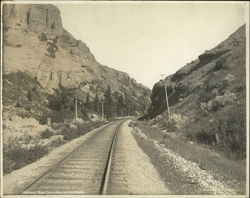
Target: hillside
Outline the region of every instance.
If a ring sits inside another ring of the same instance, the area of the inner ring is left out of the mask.
[[[246,40],[245,25],[243,25],[227,39],[212,49],[206,51],[195,60],[183,67],[175,73],[156,83],[153,88],[151,98],[152,103],[148,113],[144,118],[152,119],[153,124],[157,125],[162,128],[172,131],[180,132],[190,139],[206,144],[215,146],[220,150],[233,152],[236,157],[245,158],[245,145],[246,129],[245,125],[246,115],[246,48]],[[171,118],[167,118],[164,88],[164,84],[166,84],[169,98],[170,109],[172,114]]]
[[[150,90],[142,85],[138,83],[127,74],[116,70],[98,63],[94,56],[86,44],[79,40],[77,40],[68,32],[63,28],[59,9],[53,5],[37,4],[11,4],[3,6],[3,26],[4,30],[3,35],[3,91],[4,115],[15,114],[26,116],[31,116],[41,120],[44,115],[50,115],[52,118],[56,111],[64,111],[65,116],[73,114],[74,94],[77,89],[80,109],[78,114],[85,119],[89,111],[95,111],[96,114],[100,113],[100,101],[106,91],[110,86],[113,102],[113,110],[118,114],[142,114],[149,104]],[[85,100],[89,100],[91,104],[98,97],[98,108],[89,107]],[[122,97],[122,106],[118,104]],[[61,101],[62,96],[65,96],[63,101]],[[60,103],[55,107],[55,102]]]

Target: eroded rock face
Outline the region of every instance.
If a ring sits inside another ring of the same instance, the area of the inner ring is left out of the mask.
[[[9,74],[19,72],[23,72],[28,75],[37,80],[47,93],[52,94],[61,87],[68,88],[76,88],[79,84],[83,95],[88,93],[92,99],[97,95],[101,98],[109,85],[112,89],[112,92],[118,95],[127,95],[134,101],[135,105],[140,105],[139,97],[146,101],[145,103],[149,105],[149,100],[150,90],[134,81],[131,84],[131,79],[128,74],[111,68],[98,63],[88,47],[85,43],[74,38],[70,33],[63,29],[59,9],[53,5],[25,4],[10,4],[4,5],[3,10],[4,27],[3,38],[4,47],[3,48],[4,64],[3,68],[4,74]]]
[[[181,68],[174,74],[168,77],[163,81],[157,82],[154,86],[151,96],[151,107],[147,118],[153,118],[162,113],[166,110],[165,94],[164,89],[164,84],[167,85],[168,96],[170,107],[173,111],[177,111],[186,114],[190,115],[190,117],[197,115],[200,107],[201,103],[206,103],[212,100],[218,95],[224,95],[227,91],[231,93],[236,93],[238,96],[238,103],[243,104],[245,100],[245,69],[246,37],[246,27],[244,24],[228,38],[212,49],[206,51],[195,60]],[[233,81],[228,80],[227,74],[232,74]]]
[[[63,33],[63,28],[59,9],[52,5],[42,5],[36,4],[32,5],[16,4],[10,4],[8,5],[4,5],[4,9],[3,15],[4,19],[7,23],[8,24],[5,23],[6,26],[10,25],[14,23],[19,24],[19,26],[23,26],[35,31],[44,31],[52,33]]]
[[[92,74],[99,72],[97,70],[100,65],[95,59],[94,55],[90,51],[86,44],[79,40],[76,40],[70,33],[63,29],[59,8],[52,5],[26,4],[9,4],[4,6],[3,13],[4,21],[4,53],[5,59],[4,63],[5,67],[4,72],[8,73],[20,71],[24,71],[38,80],[42,87],[43,87],[50,93],[62,86],[71,88],[84,81],[90,81],[97,76]]]

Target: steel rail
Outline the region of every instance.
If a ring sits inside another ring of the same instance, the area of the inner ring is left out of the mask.
[[[121,122],[116,128],[115,131],[110,148],[108,156],[106,163],[105,169],[103,175],[101,184],[99,192],[100,195],[106,195],[107,193],[108,186],[110,174],[111,167],[113,154],[114,148],[115,143],[118,131],[120,128],[120,126],[126,121]]]
[[[76,147],[73,151],[69,153],[61,159],[54,165],[52,166],[48,169],[43,172],[37,177],[29,183],[20,189],[16,194],[19,195],[25,195],[25,193],[22,193],[25,191],[41,179],[51,171],[56,168],[64,161],[69,157],[75,153],[79,148],[83,146],[85,142],[83,142],[83,143]],[[111,123],[106,126],[105,126],[97,131],[97,133],[103,130],[104,130],[111,125],[115,124],[117,122],[121,121],[119,120],[120,121],[116,121],[113,123]],[[114,141],[114,137],[116,134],[117,128],[119,128],[122,123],[126,121],[122,121],[116,128],[111,145],[112,149],[114,148],[112,146]],[[105,171],[106,173],[107,164],[109,160],[110,159],[108,159],[106,165],[104,173]],[[109,153],[108,158],[111,156],[110,155],[110,150]],[[105,184],[106,183],[102,181],[102,183],[103,183]],[[107,176],[103,177],[106,178],[106,177]]]

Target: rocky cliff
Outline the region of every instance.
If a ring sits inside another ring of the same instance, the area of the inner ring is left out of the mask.
[[[90,100],[94,99],[96,95],[101,99],[109,85],[115,100],[120,96],[127,97],[138,113],[144,111],[149,103],[150,90],[137,82],[125,73],[100,64],[96,60],[87,45],[81,41],[76,39],[68,32],[63,28],[59,9],[53,5],[25,4],[10,4],[3,7],[3,29],[3,62],[4,84],[4,104],[9,105],[16,104],[20,94],[20,100],[23,100],[22,93],[28,93],[28,88],[23,85],[26,83],[30,83],[34,80],[43,92],[47,94],[54,94],[63,89],[74,89],[79,86],[80,96],[84,101],[89,92]],[[27,76],[21,81],[15,82],[14,78],[19,79],[21,74]],[[13,96],[6,88],[18,91]],[[22,87],[24,89],[16,89],[18,87]],[[33,87],[29,85],[29,90]],[[20,75],[16,78],[15,75]]]
[[[241,159],[245,159],[246,155],[246,87],[246,26],[244,25],[213,49],[206,51],[195,60],[183,67],[174,74],[167,77],[166,79],[156,83],[153,88],[151,96],[152,104],[148,113],[144,118],[151,119],[152,124],[169,131],[174,132],[191,140],[200,142],[204,144],[212,145],[217,149],[223,152],[230,157]],[[165,99],[164,85],[166,85],[168,94],[171,116],[168,117]]]
[[[170,109],[174,112],[179,112],[190,117],[195,117],[200,109],[201,105],[207,104],[216,97],[223,96],[227,93],[232,93],[237,98],[235,103],[245,103],[246,81],[246,66],[245,68],[246,60],[246,41],[245,24],[227,38],[227,39],[214,48],[206,51],[195,60],[183,67],[174,74],[169,76],[163,81],[162,80],[156,83],[153,88],[151,97],[152,103],[148,116],[148,118],[152,118],[164,112],[166,108],[164,86],[166,83],[169,99]]]
[[[63,34],[63,28],[60,15],[60,12],[58,8],[52,5],[21,5],[12,4],[8,5],[4,5],[4,13],[3,17],[6,28],[8,26],[14,26],[16,25],[21,26],[24,28],[28,28],[29,30],[38,31],[43,31],[52,33],[56,33]]]

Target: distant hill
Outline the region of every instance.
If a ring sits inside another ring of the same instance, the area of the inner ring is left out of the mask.
[[[3,77],[3,101],[6,111],[4,112],[19,112],[37,117],[41,116],[45,111],[49,113],[51,109],[49,105],[51,100],[60,100],[61,95],[67,95],[67,102],[63,101],[56,101],[63,103],[58,110],[64,109],[72,112],[73,106],[74,92],[79,85],[78,93],[79,105],[81,106],[85,115],[91,108],[84,106],[88,96],[92,103],[97,96],[100,101],[110,85],[114,103],[118,103],[119,98],[123,99],[123,109],[118,109],[117,113],[138,114],[143,113],[150,103],[149,97],[151,93],[150,89],[138,83],[127,74],[98,63],[94,56],[86,44],[79,40],[77,40],[68,32],[63,28],[59,10],[55,5],[35,4],[10,4],[3,7]]]
[[[167,120],[166,107],[164,88],[164,84],[166,84],[168,93],[171,113],[179,115],[186,123],[181,130],[190,138],[209,144],[217,144],[230,150],[245,151],[245,135],[246,129],[245,127],[246,111],[246,27],[247,26],[243,25],[227,39],[212,49],[206,51],[195,60],[183,67],[175,73],[156,83],[153,88],[151,98],[152,103],[147,115],[143,118],[150,119],[155,118],[155,123],[166,129],[168,128],[166,124]],[[243,151],[239,155],[244,155]]]

